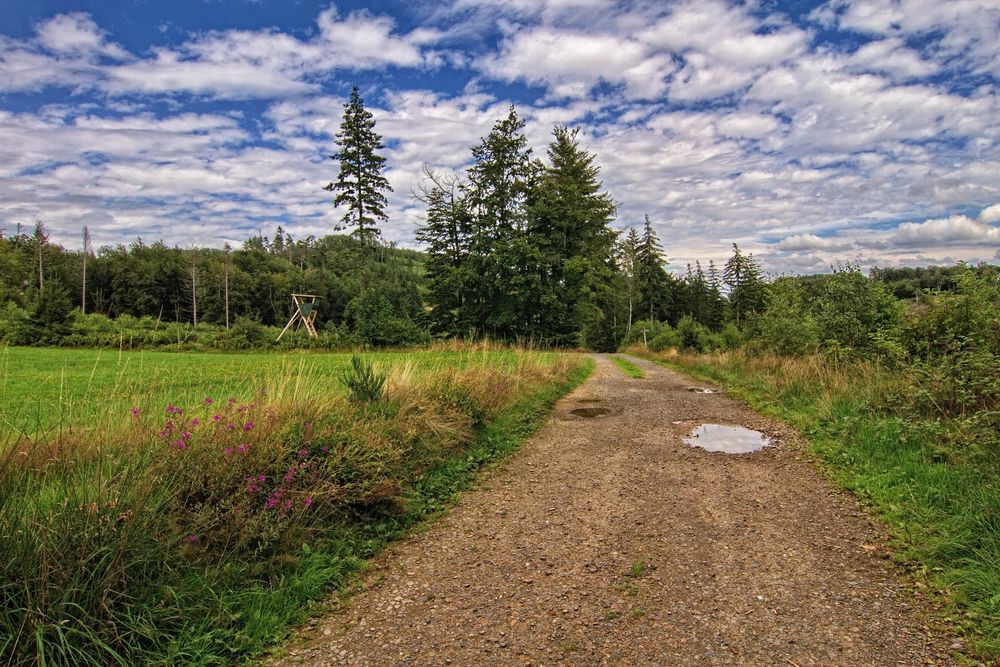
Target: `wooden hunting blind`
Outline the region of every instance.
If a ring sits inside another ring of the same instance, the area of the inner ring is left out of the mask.
[[[320,301],[320,297],[316,295],[306,294],[291,294],[295,307],[294,311],[290,319],[282,331],[277,338],[279,341],[286,331],[297,328],[300,323],[304,325],[310,337],[317,337],[317,332],[315,326],[315,322],[318,312],[317,308]]]

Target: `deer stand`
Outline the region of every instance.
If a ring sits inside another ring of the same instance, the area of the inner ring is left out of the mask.
[[[318,312],[316,308],[319,302],[319,297],[315,295],[303,294],[291,294],[295,306],[295,310],[292,316],[276,340],[280,341],[285,332],[291,328],[294,330],[300,323],[304,325],[310,337],[316,337],[318,336],[315,326],[315,322]]]

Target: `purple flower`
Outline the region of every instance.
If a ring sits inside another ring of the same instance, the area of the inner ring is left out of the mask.
[[[259,482],[263,482],[267,479],[265,475],[259,475],[257,479],[258,479]]]
[[[178,414],[178,415],[183,413],[183,409],[182,409],[171,404],[168,404],[166,411],[167,414]]]
[[[131,409],[131,413],[133,417],[137,417],[141,414],[141,409],[138,407],[132,407]]]
[[[268,498],[266,505],[268,509],[272,509],[276,506],[278,501],[276,497],[273,496]]]
[[[320,450],[324,453],[329,453],[330,449],[328,446],[322,446]]]
[[[198,541],[199,537],[196,534],[192,534],[185,537],[184,537],[182,541],[186,543],[193,543]]]
[[[210,397],[206,397],[203,402],[203,404],[207,406],[212,404],[214,400]]]
[[[229,399],[228,397],[227,404],[230,406],[234,405],[237,401],[235,398],[231,397]]]
[[[228,423],[226,427],[226,428],[228,431],[232,431],[236,428],[235,424],[231,423]]]
[[[313,503],[313,499],[311,496],[307,497],[303,500],[303,505],[306,507],[310,507]]]
[[[240,444],[236,449],[237,453],[241,453],[241,454],[246,452],[250,449],[248,444]]]
[[[189,445],[182,439],[177,439],[173,444],[174,447],[180,450],[185,450],[189,448]]]
[[[304,448],[298,451],[298,456],[304,458],[308,456],[308,450]]]
[[[251,431],[254,427],[254,423],[251,421],[249,421],[244,424],[243,429],[243,430],[247,431]]]
[[[223,449],[223,451],[224,455],[228,456],[233,454],[233,450],[231,447],[227,447]]]
[[[197,426],[201,423],[199,419],[198,418],[194,418],[190,420],[190,424],[193,426]]]
[[[290,509],[294,506],[293,500],[289,499],[284,502],[284,508],[286,509]]]
[[[220,414],[215,414],[213,417],[213,421],[217,422],[221,421],[222,417]]]

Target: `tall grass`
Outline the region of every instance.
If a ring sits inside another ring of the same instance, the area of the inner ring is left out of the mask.
[[[563,390],[586,374],[585,364],[573,356],[477,350],[441,355],[433,365],[416,355],[370,359],[376,373],[386,374],[384,401],[352,401],[342,389],[332,391],[327,366],[286,365],[234,392],[146,391],[140,378],[115,384],[99,407],[88,406],[77,423],[74,403],[63,418],[38,430],[7,429],[0,451],[0,662],[7,664],[96,665],[156,663],[230,663],[256,653],[285,634],[290,623],[301,620],[308,602],[339,583],[391,538],[445,501],[478,466],[512,448],[517,437]]]
[[[976,423],[920,411],[909,400],[920,377],[909,369],[888,369],[874,362],[833,363],[821,356],[789,357],[739,351],[697,355],[635,351],[660,363],[706,379],[717,381],[758,409],[794,424],[809,440],[810,450],[819,457],[834,480],[869,503],[885,520],[895,539],[896,558],[913,566],[920,582],[947,593],[945,600],[953,604],[945,618],[973,639],[974,650],[987,657],[1000,658],[1000,468],[994,452],[976,446]]]

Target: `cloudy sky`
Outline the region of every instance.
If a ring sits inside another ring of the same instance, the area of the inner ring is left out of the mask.
[[[580,126],[584,145],[597,155],[605,185],[619,204],[618,226],[638,225],[649,213],[675,270],[695,259],[724,261],[733,242],[755,253],[771,272],[813,272],[843,260],[882,266],[1000,260],[1000,0],[638,0],[414,0],[374,3],[261,0],[3,0],[0,4],[0,229],[44,221],[54,241],[75,248],[85,224],[98,245],[161,239],[170,244],[221,246],[282,224],[295,238],[329,233],[340,216],[321,187],[336,176],[333,139],[350,86],[358,84],[387,145],[391,219],[383,228],[385,238],[411,248],[423,208],[412,198],[425,164],[441,170],[461,170],[474,146],[512,103],[527,121],[530,142],[542,154],[554,124]]]

